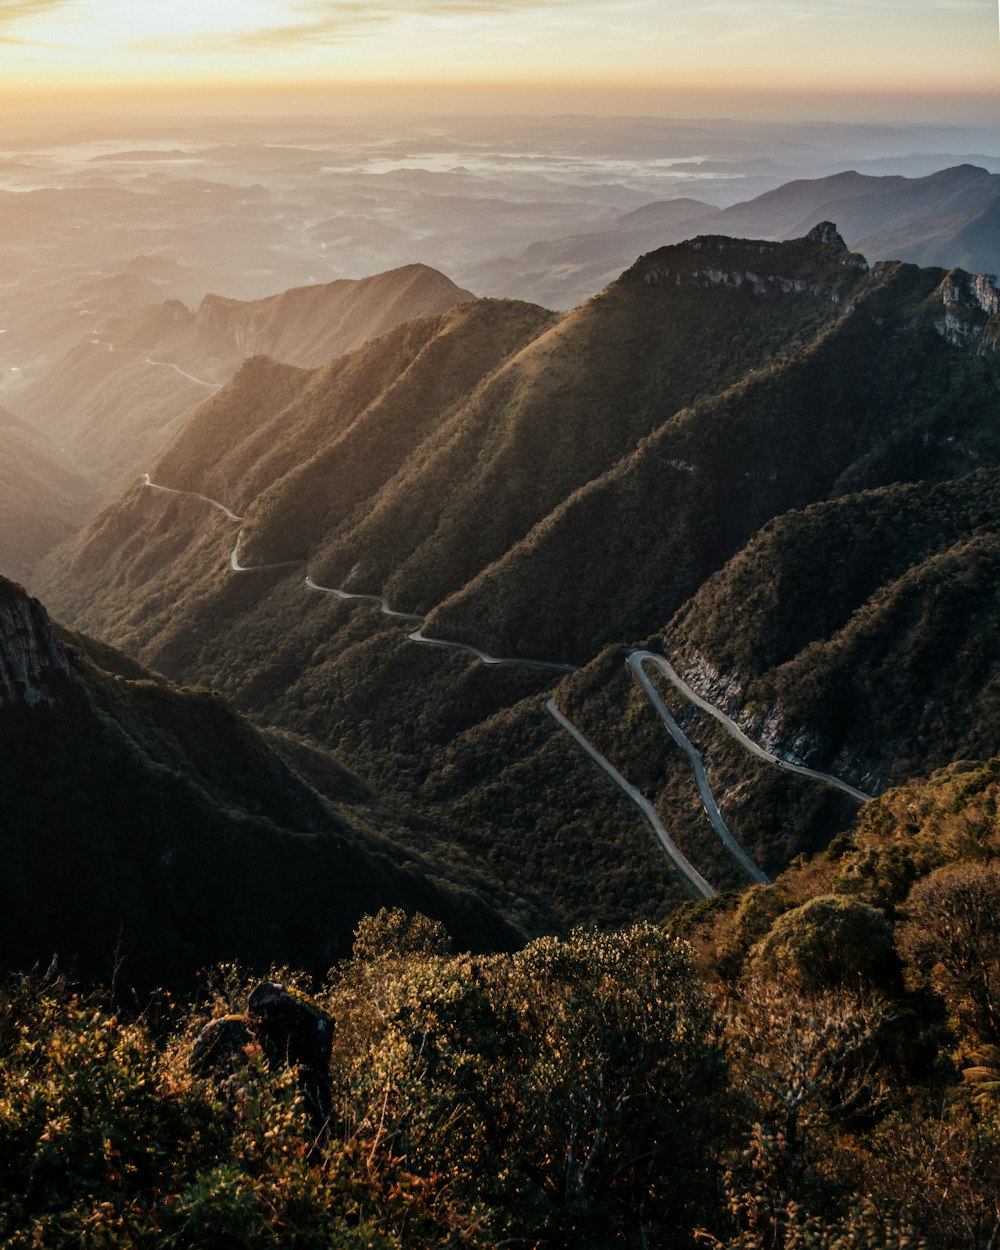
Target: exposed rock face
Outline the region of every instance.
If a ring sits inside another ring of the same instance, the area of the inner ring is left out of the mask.
[[[13,584],[0,579],[0,707],[19,701],[31,704],[53,701],[53,696],[47,685],[47,680],[54,671],[65,671],[68,667],[67,657],[56,637],[46,611],[38,601],[30,598]]]
[[[823,770],[871,794],[878,794],[890,784],[890,779],[871,763],[844,749],[831,756],[830,744],[817,732],[791,723],[781,707],[745,706],[742,680],[738,673],[723,674],[701,653],[681,653],[674,647],[669,652],[673,664],[694,691],[730,716],[745,734],[763,748],[793,763]]]
[[[713,268],[674,273],[673,278],[675,286],[721,286],[733,289],[745,287],[755,295],[763,297],[781,294],[807,294],[817,297],[829,296],[833,303],[840,303],[840,296],[826,285],[800,278],[794,279],[779,275],[762,276],[750,271],[735,270],[730,271]],[[648,286],[667,281],[672,277],[670,269],[651,268],[644,274],[644,280]]]
[[[744,264],[733,268],[709,263],[693,270],[681,254],[676,269],[643,259],[636,268],[647,286],[670,282],[675,286],[720,286],[732,289],[744,288],[759,297],[782,295],[809,295],[822,298],[827,297],[837,305],[842,296],[828,277],[810,278],[802,275],[766,273],[771,263],[787,262],[787,245],[779,242],[738,240],[706,235],[679,246],[678,251],[691,252],[724,256],[728,253],[743,260]],[[838,267],[860,274],[868,273],[869,266],[863,257],[848,251],[846,244],[831,222],[822,222],[811,230],[806,240],[843,252]],[[743,267],[749,254],[761,257],[760,263],[753,261],[754,269]]]
[[[1000,314],[1000,290],[997,286],[996,275],[990,274],[978,274],[971,279],[971,293],[983,311],[990,317]]]
[[[832,244],[846,249],[846,244],[834,223],[824,220],[811,229],[805,237],[810,241],[826,245]]]
[[[935,328],[948,342],[979,354],[997,349],[1000,333],[995,325],[990,324],[991,319],[1000,315],[1000,292],[993,274],[968,275],[958,269],[948,274],[937,290],[945,310],[944,316],[935,320]]]

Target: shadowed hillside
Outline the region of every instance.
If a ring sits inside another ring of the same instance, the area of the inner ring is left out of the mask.
[[[991,471],[1000,461],[996,288],[988,278],[898,264],[868,267],[825,222],[803,239],[781,244],[703,237],[644,256],[602,295],[562,319],[526,304],[485,300],[403,326],[320,370],[302,371],[257,358],[199,410],[151,470],[155,487],[135,487],[46,565],[46,591],[69,618],[105,634],[169,676],[213,684],[260,718],[330,746],[381,792],[433,823],[448,854],[480,856],[511,890],[544,893],[562,923],[665,915],[689,893],[628,796],[543,710],[548,693],[601,755],[653,805],[689,862],[716,890],[742,885],[747,877],[708,825],[687,756],[674,744],[625,661],[631,643],[671,650],[675,664],[784,759],[868,792],[971,750],[984,755],[996,747],[995,662],[988,597],[997,517]],[[859,800],[748,754],[717,722],[665,687],[662,695],[697,751],[728,829],[769,874],[843,830]],[[506,660],[504,665],[417,644],[426,638],[464,643]],[[891,531],[877,561],[841,534]],[[518,658],[584,664],[571,676],[516,664]],[[427,618],[414,642],[414,622],[380,614],[379,604]],[[796,594],[781,589],[799,567],[813,571]],[[347,602],[317,588],[370,597]]]
[[[2,891],[4,961],[24,968],[58,955],[63,964],[89,976],[111,977],[116,959],[125,959],[130,983],[185,979],[206,962],[236,958],[260,965],[289,958],[322,970],[342,952],[359,917],[391,901],[434,913],[472,945],[491,948],[517,942],[520,932],[475,890],[446,878],[439,866],[401,850],[384,832],[395,824],[391,814],[374,807],[356,781],[330,767],[309,769],[329,795],[321,798],[218,694],[170,686],[98,643],[54,629],[41,605],[10,583],[0,580],[0,834],[5,866]],[[302,768],[307,747],[274,742]]]
[[[76,473],[48,440],[0,407],[0,574],[22,581],[26,580],[39,560],[81,526],[93,508],[94,492],[90,484]]]

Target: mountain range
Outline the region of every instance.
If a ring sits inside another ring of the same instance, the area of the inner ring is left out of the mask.
[[[497,295],[531,299],[554,308],[571,308],[604,286],[639,253],[707,231],[735,236],[781,239],[798,237],[823,217],[836,221],[847,243],[873,260],[894,259],[947,268],[960,266],[972,272],[1000,272],[1000,176],[975,165],[963,164],[922,176],[870,175],[850,170],[821,178],[796,180],[723,209],[691,199],[656,201],[622,214],[606,228],[564,238],[534,242],[519,255],[482,262],[461,272],[461,280],[475,289]]]
[[[725,819],[766,873],[823,844],[852,821],[858,800],[808,773],[828,771],[865,794],[960,756],[996,750],[995,591],[999,293],[989,278],[958,271],[864,261],[828,222],[787,243],[706,235],[644,255],[591,302],[562,317],[521,301],[477,300],[402,325],[317,369],[254,357],[197,410],[137,484],[45,563],[38,582],[52,608],[176,680],[210,683],[256,717],[333,751],[408,818],[408,844],[481,859],[499,890],[545,898],[559,924],[664,916],[691,892],[691,877],[661,853],[646,818],[542,706],[548,695],[609,764],[652,801],[689,862],[714,889],[736,888],[747,876],[708,827],[687,757],[668,736],[625,658],[649,645],[773,753],[759,760],[673,689],[661,692],[703,757]],[[481,652],[517,662],[483,664]]]
[[[193,312],[178,300],[149,304],[102,320],[94,331],[17,392],[17,412],[60,443],[105,494],[141,472],[191,409],[231,376],[247,357],[263,353],[289,364],[313,366],[351,350],[391,328],[419,316],[440,312],[473,297],[441,274],[420,264],[366,278],[296,288],[272,297],[247,302],[207,295]]]
[[[0,164],[0,412],[0,1032],[0,1246],[478,1247],[510,1250],[680,1246],[967,1250],[997,1241],[1000,1187],[1000,288],[993,277],[999,192],[988,154],[927,177],[940,152],[988,152],[991,134],[915,127],[905,139],[889,128],[564,118],[384,125],[274,118],[46,136],[26,118],[23,153]],[[460,285],[423,263],[348,282],[326,279],[441,255]],[[837,170],[848,138],[859,170],[778,186],[779,177]]]

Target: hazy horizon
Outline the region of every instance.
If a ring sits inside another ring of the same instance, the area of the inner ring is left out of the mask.
[[[94,112],[348,114],[379,112],[643,114],[672,117],[857,120],[991,125],[998,120],[998,10],[991,0],[932,0],[917,11],[894,0],[813,4],[781,0],[675,3],[662,0],[385,0],[380,4],[341,0],[213,0],[161,10],[126,8],[112,0],[0,0],[0,43],[4,44],[5,72],[0,94],[8,112]]]

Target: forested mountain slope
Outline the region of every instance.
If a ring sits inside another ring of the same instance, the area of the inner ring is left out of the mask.
[[[105,489],[144,467],[191,409],[231,376],[247,357],[264,353],[288,363],[315,367],[415,317],[442,312],[474,297],[428,266],[411,265],[367,278],[297,288],[261,300],[242,301],[207,295],[194,312],[177,300],[147,306],[101,321],[98,328],[18,394],[19,411],[67,447]]]
[[[745,373],[738,383],[666,415],[656,430],[607,470],[561,502],[536,528],[434,611],[430,624],[451,636],[476,636],[502,653],[518,653],[527,645],[580,660],[611,639],[644,635],[659,625],[768,519],[812,501],[894,481],[948,478],[1000,460],[1000,435],[995,420],[997,364],[988,313],[979,307],[978,289],[968,279],[902,265],[885,265],[868,274],[844,312],[833,323],[795,337],[783,359]],[[648,257],[627,276],[644,299]],[[984,301],[991,310],[998,297],[991,286]],[[965,351],[947,340],[969,335]],[[556,598],[561,610],[548,611]]]
[[[790,512],[765,526],[726,567],[707,581],[668,626],[666,638],[723,702],[742,709],[745,722],[759,733],[806,729],[801,746],[830,758],[845,742],[885,772],[905,773],[963,758],[982,758],[993,748],[1000,723],[1000,680],[995,643],[1000,625],[996,585],[1000,520],[1000,470],[993,466],[947,482],[888,486]]]
[[[326,799],[300,779],[265,739],[214,693],[173,687],[100,644],[53,628],[43,607],[10,582],[0,580],[0,835],[5,867],[2,896],[4,963],[21,969],[57,956],[65,967],[108,979],[121,958],[130,984],[187,979],[208,961],[237,959],[266,967],[272,960],[296,960],[322,970],[342,951],[360,917],[389,902],[426,910],[482,949],[515,943],[521,932],[474,889],[445,878],[439,865],[405,852],[386,835],[397,822],[372,804],[357,782],[326,768],[335,785]],[[306,747],[289,746],[301,759]]]
[[[547,691],[613,765],[652,800],[697,869],[718,889],[746,880],[707,826],[687,759],[674,745],[625,662],[629,643],[658,648],[785,757],[843,776],[866,792],[965,753],[994,751],[998,732],[989,591],[995,538],[999,295],[989,278],[891,263],[869,269],[827,223],[784,245],[707,236],[644,256],[601,296],[561,319],[528,305],[488,300],[404,326],[317,372],[255,360],[196,414],[152,469],[153,484],[188,495],[135,487],[47,564],[46,589],[59,609],[173,676],[213,683],[263,719],[311,735],[440,829],[443,838],[485,857],[510,888],[544,892],[563,922],[663,914],[690,891],[666,863],[641,816],[542,708]],[[802,849],[818,849],[853,817],[851,799],[748,755],[714,721],[663,691],[703,755],[724,816],[767,873]],[[570,676],[415,645],[412,622],[379,614],[377,603],[344,602],[316,587],[370,596],[425,619],[422,637],[460,641],[498,656],[584,664]],[[873,559],[842,533],[891,534]],[[785,593],[796,567],[824,567],[799,592]]]

